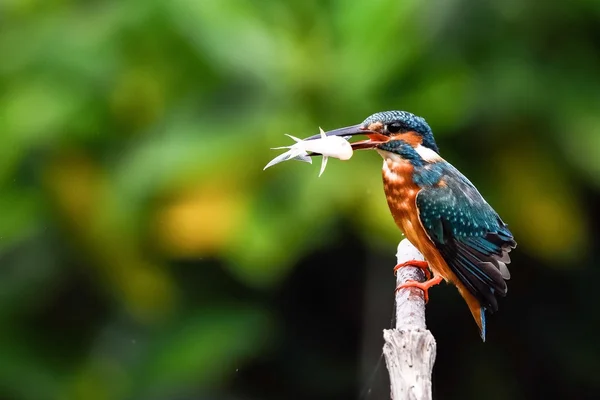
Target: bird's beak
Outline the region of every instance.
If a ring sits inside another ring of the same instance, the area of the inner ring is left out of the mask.
[[[340,128],[325,132],[325,136],[339,136],[349,140],[351,136],[362,135],[369,136],[369,139],[355,142],[351,142],[352,149],[354,150],[375,148],[376,146],[389,140],[388,136],[381,134],[375,131],[372,131],[360,124],[356,125]],[[303,140],[312,140],[322,138],[321,133],[307,138]]]
[[[325,132],[325,136],[338,136],[342,137],[358,135],[364,135],[369,132],[369,131],[364,128],[359,124],[351,126],[348,127],[340,128]],[[303,140],[308,140],[319,139],[321,138],[321,134],[311,136]]]

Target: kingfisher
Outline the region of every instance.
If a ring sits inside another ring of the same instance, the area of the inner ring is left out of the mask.
[[[353,150],[375,149],[383,158],[382,178],[384,190],[389,208],[396,224],[408,239],[423,255],[426,261],[413,260],[397,265],[394,270],[407,266],[423,268],[427,278],[426,282],[408,281],[397,288],[415,287],[423,290],[426,303],[429,289],[443,281],[454,284],[464,299],[478,327],[483,342],[486,334],[485,311],[492,313],[498,311],[498,296],[505,297],[510,274],[507,266],[510,262],[509,252],[517,245],[511,232],[495,210],[490,206],[471,182],[452,165],[441,157],[431,129],[425,119],[405,111],[386,111],[373,114],[359,124],[326,132],[326,136],[340,136],[348,139],[356,135],[365,135],[367,139],[351,143]],[[305,140],[321,137],[317,134]]]

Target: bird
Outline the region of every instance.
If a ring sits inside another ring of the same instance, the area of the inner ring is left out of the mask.
[[[368,139],[350,143],[353,150],[375,149],[383,158],[382,176],[385,195],[393,219],[408,240],[423,254],[425,261],[413,260],[397,265],[394,270],[407,266],[414,266],[424,269],[427,278],[426,282],[408,281],[397,288],[415,287],[423,290],[425,302],[429,300],[428,289],[444,281],[455,286],[465,301],[478,327],[482,341],[486,339],[486,312],[493,313],[498,310],[498,298],[506,296],[510,273],[506,265],[510,263],[509,253],[517,244],[509,228],[471,182],[458,169],[442,158],[431,129],[425,119],[406,111],[382,111],[367,117],[362,123],[326,132],[325,136],[340,136],[350,140],[352,136],[363,135]],[[321,135],[315,135],[304,140],[316,139]]]

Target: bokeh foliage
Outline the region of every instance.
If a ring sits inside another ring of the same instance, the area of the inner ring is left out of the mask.
[[[283,132],[305,137],[318,131],[358,123],[372,112],[401,108],[424,116],[432,126],[444,157],[466,173],[510,225],[519,243],[518,251],[538,274],[590,269],[595,257],[593,203],[600,184],[600,54],[598,46],[600,2],[588,0],[542,3],[531,0],[494,2],[390,0],[369,1],[117,0],[77,1],[7,0],[0,2],[0,260],[0,386],[3,397],[18,399],[73,398],[100,399],[163,398],[192,389],[217,390],[234,376],[236,366],[272,350],[282,322],[266,307],[230,290],[223,294],[205,271],[214,263],[239,287],[264,293],[277,292],[302,258],[336,243],[341,235],[339,222],[344,220],[370,252],[391,255],[401,235],[392,222],[382,193],[378,154],[357,153],[349,163],[331,161],[323,177],[317,178],[317,166],[290,162],[262,172],[262,168],[276,153],[268,149],[289,143]],[[187,267],[174,267],[180,260],[195,261]]]

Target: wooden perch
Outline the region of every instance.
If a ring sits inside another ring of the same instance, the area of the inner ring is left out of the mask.
[[[426,329],[425,318],[425,305],[423,291],[417,288],[405,288],[396,292],[395,300],[396,306],[396,324],[395,329],[383,330],[385,343],[383,350],[390,379],[392,400],[432,400],[432,371],[436,354],[436,342],[430,331]],[[423,255],[405,238],[398,246],[397,259],[398,264],[413,260],[424,260]],[[409,280],[424,281],[426,277],[420,268],[407,266],[399,269],[397,275],[397,286]]]

